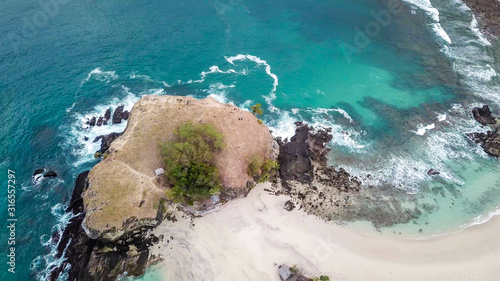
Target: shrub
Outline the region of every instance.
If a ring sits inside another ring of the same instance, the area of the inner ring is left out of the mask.
[[[253,156],[249,161],[247,170],[247,174],[251,177],[257,180],[259,183],[268,181],[272,174],[275,170],[279,169],[279,164],[277,161],[269,159],[264,161],[262,157],[258,156]]]
[[[314,278],[311,280],[316,281],[328,281],[330,280],[329,276],[322,275],[319,277]]]
[[[165,142],[162,146],[161,152],[165,166],[165,174],[170,183],[174,185],[171,190],[167,191],[167,196],[175,202],[193,204],[195,201],[207,198],[211,195],[219,193],[221,188],[219,181],[219,173],[213,162],[216,153],[223,149],[224,145],[221,134],[210,124],[193,124],[189,122],[179,127],[175,132],[174,140]]]
[[[263,120],[259,119],[257,120],[259,124],[263,124]]]
[[[256,105],[250,107],[252,114],[257,115],[255,116],[259,115],[262,115],[263,113],[263,109],[262,111],[261,105],[262,104],[259,103],[255,104]]]
[[[247,169],[247,173],[250,177],[255,178],[261,175],[261,168],[263,164],[263,160],[262,157],[258,156],[253,156],[249,161],[248,167]]]

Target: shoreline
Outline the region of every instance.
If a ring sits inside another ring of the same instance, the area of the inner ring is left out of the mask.
[[[289,198],[285,196],[277,196],[266,193],[263,189],[270,186],[266,183],[257,185],[246,198],[240,198],[228,203],[216,212],[191,221],[180,214],[176,223],[166,221],[159,225],[154,232],[157,236],[164,235],[164,240],[151,248],[152,255],[163,255],[164,261],[154,266],[162,268],[164,280],[279,280],[277,269],[280,264],[298,265],[309,276],[329,275],[332,280],[496,280],[500,271],[498,267],[500,263],[500,241],[497,237],[500,232],[500,216],[494,216],[486,223],[465,228],[462,232],[421,240],[391,237],[376,237],[326,222],[296,209],[290,212],[284,210],[282,206]]]
[[[500,3],[498,0],[464,0],[464,3],[470,8],[477,20],[480,26],[481,31],[490,39],[497,40],[500,36],[500,26],[499,28],[500,20],[500,11],[499,7]]]

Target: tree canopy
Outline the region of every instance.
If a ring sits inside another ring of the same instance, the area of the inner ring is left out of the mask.
[[[224,143],[222,139],[222,135],[210,124],[194,124],[189,122],[179,127],[175,132],[173,140],[167,141],[162,145],[161,150],[167,178],[173,186],[171,190],[166,195],[177,202],[184,203],[191,203],[194,201],[208,198],[209,196],[220,192],[219,172],[213,163],[215,155],[224,148]]]

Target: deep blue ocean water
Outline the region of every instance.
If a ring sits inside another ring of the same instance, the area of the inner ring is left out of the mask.
[[[5,0],[0,3],[0,177],[6,196],[8,168],[16,172],[17,259],[15,275],[8,273],[6,263],[6,199],[0,201],[0,219],[2,223],[0,280],[43,280],[49,264],[55,262],[51,257],[51,235],[69,219],[62,214],[69,200],[76,176],[96,164],[93,154],[98,145],[82,139],[114,131],[123,131],[125,124],[85,130],[85,117],[104,113],[107,107],[122,104],[129,109],[140,96],[148,94],[190,95],[199,98],[208,96],[246,108],[255,103],[262,103],[266,112],[263,118],[277,136],[289,137],[294,133],[293,121],[304,120],[316,126],[333,127],[332,165],[344,167],[370,185],[397,189],[416,197],[419,205],[427,204],[429,211],[411,223],[384,230],[415,234],[420,230],[429,235],[485,221],[495,213],[500,202],[499,166],[496,159],[491,159],[464,136],[466,132],[483,131],[468,114],[472,107],[487,101],[498,114],[500,107],[498,68],[494,56],[498,42],[488,42],[480,33],[470,11],[458,0],[410,0],[398,3],[401,11],[378,23],[379,29],[373,29],[377,15],[387,15],[389,0],[320,1],[304,0],[271,1],[218,0],[212,1],[127,1]],[[56,171],[59,178],[34,182],[31,176],[34,170],[40,167]],[[436,167],[441,173],[439,180],[430,179],[425,172]]]

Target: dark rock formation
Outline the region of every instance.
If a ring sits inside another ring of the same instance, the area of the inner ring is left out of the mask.
[[[427,175],[432,176],[439,175],[440,173],[440,172],[434,169],[430,169],[427,173]]]
[[[44,178],[53,178],[57,177],[57,173],[53,171],[49,171],[44,174]]]
[[[313,133],[314,128],[310,127],[299,122],[296,123],[296,134],[291,138],[289,142],[284,142],[278,139],[278,143],[280,146],[280,153],[278,159],[280,166],[280,176],[286,188],[286,181],[294,180],[303,183],[312,183],[315,179],[320,183],[327,185],[335,185],[341,190],[359,189],[360,184],[356,182],[355,187],[351,187],[352,181],[349,174],[341,168],[338,172],[333,167],[327,167],[327,154],[331,149],[325,145],[332,140],[331,129],[321,129]]]
[[[38,168],[40,169],[36,169],[34,172],[33,176],[35,176],[39,174],[41,174],[46,170],[42,168]]]
[[[123,119],[123,114],[124,106],[118,106],[115,110],[112,120],[112,124],[120,124],[122,119]]]
[[[476,132],[467,134],[468,137],[483,148],[485,152],[493,156],[498,157],[500,156],[500,134],[499,127],[496,123],[496,118],[492,115],[489,106],[485,105],[481,108],[474,108],[472,112],[475,120],[483,125],[489,125],[492,130],[490,130],[485,133],[480,133]]]
[[[103,154],[108,150],[112,142],[117,139],[117,138],[123,134],[123,131],[122,133],[118,133],[114,132],[107,135],[102,135],[97,137],[92,141],[95,142],[101,140],[101,148],[96,152]]]
[[[326,165],[327,160],[326,156],[330,149],[324,145],[330,141],[331,141],[332,137],[329,133],[330,129],[324,130],[320,130],[314,134],[310,131],[314,129],[297,121],[296,125],[297,127],[295,135],[291,138],[289,142],[284,142],[279,139],[277,140],[280,147],[280,153],[278,159],[280,166],[280,177],[285,181],[292,180],[296,180],[302,183],[312,182],[314,178],[313,171],[313,161]]]
[[[492,116],[492,114],[488,105],[484,105],[482,108],[476,107],[472,110],[472,113],[476,121],[483,125],[494,124],[496,123],[496,119]]]
[[[330,149],[325,145],[331,141],[332,137],[330,133],[330,129],[322,129],[314,131],[314,128],[298,122],[296,132],[289,142],[285,141],[277,140],[280,147],[280,152],[278,159],[280,166],[280,172],[281,183],[284,188],[285,193],[291,196],[296,203],[307,213],[314,214],[324,218],[330,219],[332,214],[337,213],[350,204],[349,201],[353,194],[358,194],[361,189],[361,183],[342,168],[336,169],[327,165],[327,155]],[[291,208],[291,202],[284,205],[284,209]]]
[[[326,165],[317,168],[315,172],[315,180],[324,186],[329,187],[334,187],[339,190],[345,192],[356,192],[360,190],[361,186],[361,182],[354,178],[346,171],[342,168],[339,168],[338,171],[332,167],[326,166]]]
[[[486,133],[473,133],[467,134],[468,137],[483,148],[485,152],[493,156],[498,157],[500,156],[500,135],[498,131],[498,127],[493,131],[489,131]]]
[[[128,120],[129,116],[130,116],[130,112],[128,111],[124,111],[123,114],[123,118],[124,120]]]
[[[96,125],[96,118],[95,116],[93,117],[85,123],[89,124],[88,125],[92,127]]]
[[[295,204],[290,200],[289,200],[286,202],[285,203],[283,208],[288,211],[293,211],[291,210],[295,209]]]
[[[104,121],[107,123],[111,117],[111,110],[112,109],[108,108],[105,113],[104,116]]]
[[[102,116],[100,116],[97,121],[96,125],[98,126],[102,126],[103,125],[104,119]]]
[[[84,136],[83,140],[86,141],[88,141],[90,139],[86,136]]]
[[[125,234],[122,238],[114,242],[107,242],[89,238],[86,234],[82,227],[82,222],[85,216],[82,194],[88,187],[87,177],[89,172],[87,171],[78,176],[72,196],[70,204],[65,212],[71,212],[75,215],[66,227],[60,238],[53,240],[59,240],[57,247],[58,252],[56,256],[58,259],[65,253],[66,260],[58,267],[53,267],[51,273],[50,280],[56,280],[62,272],[67,271],[69,277],[68,280],[114,280],[126,271],[128,276],[139,276],[144,273],[149,257],[149,247],[153,245],[153,241],[158,241],[157,237],[147,233],[149,229],[145,228],[137,229]],[[69,264],[71,268],[67,270]],[[55,236],[60,234],[56,233]]]

